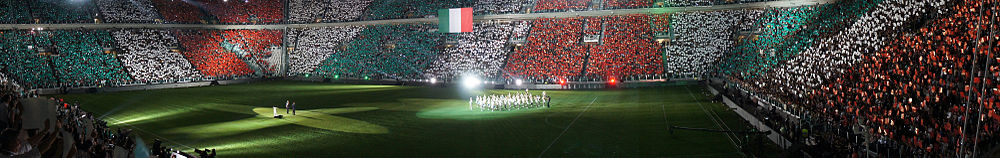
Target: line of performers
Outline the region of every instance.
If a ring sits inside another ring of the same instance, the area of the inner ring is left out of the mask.
[[[505,95],[502,94],[498,95],[489,95],[470,97],[469,106],[470,110],[475,111],[477,110],[482,111],[505,111],[538,108],[544,107],[548,108],[551,98],[543,91],[541,96],[530,94],[526,89],[524,93],[509,93]]]

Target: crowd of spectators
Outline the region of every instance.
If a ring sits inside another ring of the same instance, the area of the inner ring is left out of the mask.
[[[193,2],[197,3],[204,11],[217,19],[219,23],[236,24],[279,23],[284,20],[284,2],[281,0],[235,0],[231,1],[213,0],[190,0]]]
[[[755,20],[756,22],[750,25],[742,25],[741,31],[749,32],[749,34],[740,34],[736,45],[732,52],[721,59],[724,64],[720,64],[719,70],[728,75],[734,75],[746,80],[755,79],[777,65],[789,60],[810,46],[824,38],[832,36],[852,24],[859,17],[873,8],[879,1],[864,0],[866,1],[848,1],[824,5],[787,8],[773,8],[765,10],[763,15]]]
[[[44,88],[56,86],[58,81],[53,74],[53,69],[50,67],[49,56],[40,55],[36,48],[41,47],[47,47],[52,45],[50,44],[46,45],[44,41],[48,41],[47,38],[40,38],[37,36],[44,36],[41,33],[24,31],[0,31],[0,53],[0,66],[5,74],[13,80],[22,83],[25,88],[33,89],[34,88]],[[41,41],[36,43],[36,40]]]
[[[526,39],[531,28],[532,21],[517,21],[513,22],[514,26],[511,34],[512,38],[516,39],[520,38],[522,39]]]
[[[288,2],[289,12],[288,22],[293,23],[305,23],[328,22],[342,22],[359,20],[358,19],[365,11],[368,5],[372,3],[372,0],[291,0]]]
[[[347,43],[345,50],[330,54],[330,57],[323,61],[314,73],[333,78],[344,77],[372,79],[420,79],[424,77],[423,72],[439,53],[443,52],[444,40],[439,32],[431,31],[437,25],[423,24],[389,24],[387,25],[369,25],[359,32],[351,42]]]
[[[180,53],[173,50],[178,48],[178,40],[167,31],[162,30],[136,29],[114,30],[112,34],[122,51],[118,54],[122,62],[129,73],[136,81],[141,83],[158,82],[167,82],[185,80],[193,80],[201,77],[201,74],[197,72],[191,64]]]
[[[134,138],[130,136],[132,131],[128,129],[120,129],[114,130],[108,127],[106,122],[97,118],[91,113],[83,111],[78,105],[71,105],[65,102],[61,99],[53,98],[49,98],[55,102],[58,112],[56,126],[61,126],[56,129],[61,129],[68,134],[62,137],[72,136],[73,146],[71,146],[69,155],[76,155],[66,157],[74,157],[78,156],[85,157],[111,157],[115,154],[131,154],[135,148],[135,143]],[[50,136],[42,136],[36,135],[30,139],[45,139]],[[45,151],[46,147],[41,146],[41,151]],[[51,136],[56,136],[54,132]],[[54,143],[59,140],[53,140]]]
[[[5,24],[22,24],[31,23],[31,16],[29,6],[29,1],[21,0],[0,0],[0,23]]]
[[[1000,98],[997,97],[1000,92],[1000,63],[1000,54],[996,54],[1000,51],[1000,33],[996,32],[1000,29],[1000,12],[996,12],[1000,7],[1000,1],[994,0],[981,1],[980,7],[983,9],[976,9],[981,13],[978,20],[979,33],[978,38],[981,43],[978,44],[975,52],[979,61],[976,63],[987,63],[985,67],[987,73],[975,73],[983,75],[980,85],[982,101],[971,102],[970,107],[976,106],[980,118],[980,122],[967,122],[966,127],[978,133],[968,139],[972,141],[974,146],[991,147],[1000,146],[1000,111]],[[955,9],[963,10],[968,9],[975,8],[975,5],[971,5],[966,8],[955,7]],[[989,150],[970,148],[975,151],[983,151],[979,153],[985,153]]]
[[[623,78],[638,75],[663,74],[662,59],[662,46],[653,39],[649,15],[625,15],[623,16],[615,16],[603,17],[603,21],[606,28],[603,36],[599,45],[594,45],[589,48],[589,57],[587,58],[586,77],[605,79],[610,78]]]
[[[40,0],[36,1],[30,1],[31,15],[36,19],[40,20],[41,23],[93,23],[98,14],[97,7],[90,1],[76,1],[54,0]]]
[[[825,84],[819,90],[812,92],[820,99],[816,99],[817,109],[831,114],[835,120],[848,120],[844,122],[863,124],[867,127],[866,132],[899,142],[912,152],[941,157],[952,157],[958,155],[970,155],[974,144],[981,138],[989,138],[997,130],[998,120],[995,111],[983,112],[981,99],[987,88],[995,88],[995,85],[985,86],[985,73],[975,71],[981,71],[989,60],[995,60],[980,42],[984,42],[991,31],[978,29],[987,24],[986,15],[980,15],[979,9],[984,3],[980,1],[962,1],[951,6],[942,18],[925,23],[909,24],[920,26],[918,30],[903,30],[912,34],[887,39],[881,47],[873,52],[864,55],[857,64],[847,69],[843,75]]]
[[[580,75],[583,69],[587,48],[583,45],[582,38],[584,23],[583,18],[566,18],[560,19],[545,18],[532,21],[531,31],[525,44],[516,48],[514,54],[510,56],[504,69],[506,77],[534,80],[552,80],[557,79],[561,80],[570,79]]]
[[[160,19],[158,14],[150,0],[96,0],[99,9],[104,21],[114,23],[148,23],[152,22],[156,19]]]
[[[758,24],[761,36],[750,40],[733,53],[741,54],[742,61],[726,63],[744,67],[729,75],[730,79],[741,82],[760,95],[778,99],[782,103],[810,111],[813,124],[834,126],[815,130],[819,132],[851,128],[873,137],[864,142],[850,141],[850,153],[862,155],[872,150],[865,145],[873,140],[889,145],[881,147],[901,151],[902,155],[940,157],[960,157],[981,154],[973,152],[996,144],[996,132],[1000,126],[1000,118],[997,114],[996,89],[996,55],[990,52],[1000,50],[994,47],[998,37],[991,30],[998,28],[996,18],[997,1],[944,1],[883,0],[879,1],[851,1],[813,7],[768,11]],[[831,142],[840,142],[841,137],[830,137],[823,140]],[[881,157],[892,154],[877,152]]]
[[[503,14],[520,13],[524,5],[528,1],[524,0],[478,0],[473,8],[474,10],[474,14],[478,15],[491,14]]]
[[[282,44],[283,39],[281,30],[224,30],[221,35],[225,43],[221,43],[224,49],[229,50],[237,54],[240,59],[245,61],[252,68],[261,74],[257,75],[273,74],[278,71],[280,64],[276,64],[281,62],[281,57],[274,54],[283,52]]]
[[[195,5],[188,3],[188,1],[180,0],[152,0],[153,3],[156,9],[160,14],[165,22],[172,23],[201,23],[205,22],[202,19],[206,17],[205,13]]]
[[[773,0],[665,0],[659,1],[659,0],[652,6],[657,7],[677,7],[698,6],[721,5],[731,4],[746,3],[758,2],[775,1]]]
[[[671,15],[663,13],[665,14],[651,14],[649,15],[651,19],[650,20],[652,30],[654,34],[664,34],[669,33],[670,25],[670,16]]]
[[[450,79],[454,79],[463,75],[473,75],[485,78],[498,79],[500,70],[501,69],[510,49],[508,42],[514,24],[510,22],[501,22],[492,21],[488,22],[476,23],[474,32],[470,33],[463,33],[452,37],[458,42],[453,46],[446,48],[426,71],[427,78]]]
[[[728,10],[726,11],[694,12],[686,12],[670,15],[672,20],[669,29],[673,31],[670,42],[665,46],[664,65],[666,73],[701,76],[709,70],[724,53],[731,51],[734,44],[732,38],[736,33],[731,30],[738,26],[745,25],[752,19],[760,16],[761,10]]]
[[[179,151],[167,153],[158,151],[163,144],[158,141],[154,142],[152,152],[147,152],[143,145],[137,144],[139,138],[133,136],[134,130],[121,128],[113,129],[107,126],[107,122],[101,120],[99,115],[82,110],[78,104],[68,102],[60,98],[41,98],[36,94],[26,92],[15,82],[8,80],[4,75],[0,74],[0,156],[7,157],[156,157],[166,158],[181,155],[189,157],[194,156]],[[194,153],[198,153],[198,157],[215,157],[215,150],[201,150],[195,149]],[[144,153],[149,155],[139,156]]]
[[[844,69],[856,64],[862,60],[864,56],[869,55],[885,44],[886,38],[900,35],[899,30],[905,27],[906,22],[925,16],[919,16],[925,14],[939,14],[944,11],[939,9],[944,5],[945,0],[923,1],[897,0],[885,0],[877,4],[873,10],[860,17],[851,25],[833,36],[818,41],[818,45],[810,47],[789,60],[784,64],[774,67],[772,73],[768,73],[763,80],[781,81],[783,82],[770,83],[787,96],[803,96],[817,89],[824,82],[840,73],[845,73]]]
[[[351,40],[361,31],[362,27],[348,26],[346,27],[333,27],[311,28],[291,30],[289,39],[294,41],[295,49],[288,55],[290,66],[288,73],[291,76],[306,74],[310,74],[325,60],[333,54],[339,51],[345,51],[345,46]]]
[[[0,116],[0,155],[7,157],[111,157],[115,154],[131,154],[135,146],[130,130],[124,129],[113,130],[107,127],[105,122],[99,119],[95,119],[95,115],[80,110],[78,106],[68,104],[61,99],[51,98],[45,99],[37,98],[37,95],[26,93],[14,82],[7,80],[4,76],[0,75]],[[36,110],[55,110],[47,112]]]
[[[74,87],[89,86],[96,86],[119,85],[130,82],[132,80],[116,56],[117,56],[113,50],[116,44],[110,33],[104,30],[61,30],[57,31],[52,31],[51,39],[55,46],[55,51],[59,55],[50,57],[56,73],[60,82],[64,86]]]
[[[470,7],[476,5],[476,0],[423,0],[419,2],[407,1],[397,1],[392,0],[388,1],[372,1],[370,5],[368,5],[367,11],[367,15],[362,16],[362,20],[382,20],[393,19],[416,18],[423,18],[437,15],[439,9],[458,8]]]
[[[592,0],[537,0],[534,7],[533,12],[552,12],[565,11],[576,10],[576,11],[588,9],[591,4]]]
[[[606,9],[621,9],[646,8],[652,6],[654,0],[604,0]]]
[[[599,36],[603,33],[604,25],[603,18],[584,18],[584,28],[583,33],[586,39],[586,36]]]
[[[174,32],[175,37],[178,39],[181,46],[181,54],[200,72],[206,77],[225,78],[248,77],[254,73],[247,63],[240,59],[234,51],[225,49],[222,45],[227,42],[223,37],[221,31],[209,30],[179,30]]]

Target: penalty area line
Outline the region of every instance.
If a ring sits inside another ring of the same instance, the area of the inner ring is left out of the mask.
[[[596,101],[597,97],[595,97],[588,105],[584,110],[580,112],[576,118],[568,125],[566,127],[547,147],[539,154],[539,158],[543,156],[551,147],[552,146],[569,130],[572,126],[584,113],[588,111],[592,104]]]

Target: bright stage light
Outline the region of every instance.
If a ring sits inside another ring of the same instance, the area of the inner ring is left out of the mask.
[[[430,81],[431,84],[436,84],[437,81],[436,78],[431,78]]]
[[[516,79],[515,82],[516,85],[518,86],[522,85],[523,81],[520,79]]]
[[[462,82],[464,87],[469,89],[473,89],[478,87],[484,81],[481,81],[478,77],[472,76],[467,76],[463,77],[463,82]]]

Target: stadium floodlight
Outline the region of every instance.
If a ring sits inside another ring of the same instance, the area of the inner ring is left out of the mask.
[[[515,82],[516,85],[518,86],[522,85],[523,81],[520,79],[516,79]]]
[[[478,87],[484,81],[481,81],[478,77],[472,76],[465,76],[464,78],[463,76],[463,81],[462,83],[465,88],[469,89],[473,89]]]
[[[616,84],[616,80],[613,78],[612,77],[609,81],[609,83],[613,85]]]
[[[431,78],[430,81],[431,84],[436,84],[437,81],[436,78]]]

